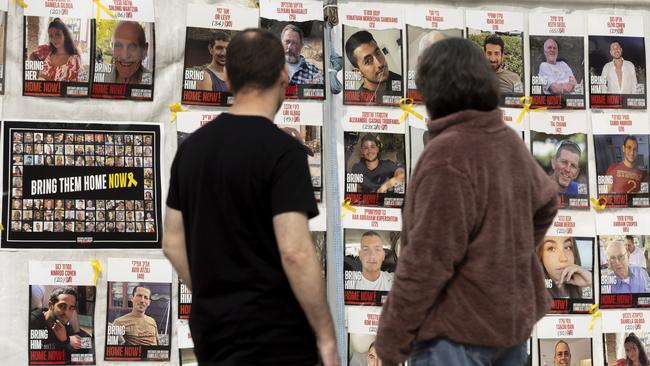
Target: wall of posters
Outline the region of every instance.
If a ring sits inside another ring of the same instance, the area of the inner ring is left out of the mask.
[[[342,25],[344,61],[344,78],[343,103],[351,105],[397,105],[403,94],[402,33],[402,13],[400,7],[381,5],[371,5],[367,3],[360,3],[356,4],[348,3],[340,7],[340,16]]]
[[[650,128],[646,113],[602,113],[592,115],[592,127],[594,135],[594,144],[597,179],[597,188],[598,196],[606,199],[608,208],[641,207],[650,207],[649,175],[650,163],[649,157],[650,147],[648,143]]]
[[[524,95],[525,87],[523,39],[523,14],[515,12],[467,10],[466,15],[467,38],[478,45],[484,52],[492,68],[498,76],[501,95],[501,105],[508,107],[520,106],[519,98]]]
[[[231,39],[237,31],[252,27],[256,27],[258,23],[258,13],[255,9],[219,4],[221,5],[187,4],[187,21],[183,77],[182,102],[186,104],[208,105],[219,106],[232,104],[233,98],[225,83],[225,67],[226,49]]]
[[[2,247],[18,248],[159,248],[161,243],[161,189],[159,147],[161,130],[155,125],[55,123],[6,121],[4,125],[4,175],[3,189],[11,194],[3,197],[3,222],[8,229],[2,233]]]
[[[531,83],[531,95],[533,105],[554,108],[585,109],[584,43],[584,16],[575,14],[530,14],[529,19],[529,32]]]
[[[591,108],[617,108],[646,109],[646,77],[645,73],[646,61],[643,27],[643,18],[635,15],[617,15],[591,14],[588,19],[589,41],[590,102]]]
[[[530,130],[531,151],[534,157],[542,167],[557,184],[561,208],[578,208],[585,209],[589,208],[589,192],[588,147],[586,115],[582,113],[568,113],[554,112],[552,113],[537,113],[530,116]]]
[[[108,258],[108,283],[106,341],[104,360],[109,361],[169,361],[170,357],[171,337],[171,292],[172,268],[168,261],[162,260],[135,258]]]
[[[106,0],[106,6],[116,15],[110,19],[102,18],[94,19],[94,44],[93,83],[90,97],[96,98],[146,100],[153,100],[155,64],[154,8],[152,0],[134,0],[124,3],[120,0]]]
[[[29,340],[28,355],[29,365],[42,365],[46,364],[71,365],[96,364],[95,335],[94,310],[96,302],[96,290],[93,280],[93,270],[91,262],[61,261],[29,261]]]
[[[437,41],[449,37],[463,37],[463,13],[461,9],[447,8],[427,5],[427,6],[410,7],[409,11],[405,13],[406,33],[406,46],[407,91],[406,96],[413,99],[416,104],[422,101],[422,97],[415,84],[415,77],[420,58],[423,52],[430,46]]]
[[[27,96],[76,97],[87,97],[89,93],[91,46],[91,2],[56,2],[41,0],[32,0],[25,10],[24,25],[24,38],[23,95]]]
[[[590,317],[582,316],[564,316],[560,317],[546,317],[539,321],[536,327],[537,331],[539,355],[538,366],[549,365],[579,365],[590,364],[593,357],[592,333],[589,329],[589,325]]]
[[[345,280],[345,303],[352,305],[380,305],[384,302],[388,292],[392,286],[394,272],[398,256],[400,241],[400,233],[396,232],[365,230],[358,229],[345,229],[345,256],[344,260]]]
[[[637,362],[648,363],[648,357],[646,351],[650,345],[650,336],[648,322],[648,317],[650,314],[646,311],[632,311],[608,311],[603,314],[602,332],[603,342],[603,349],[605,365],[612,365],[625,364]]]
[[[650,235],[598,235],[600,275],[600,303],[602,308],[641,307],[650,307],[650,275],[649,277],[646,255],[646,245],[650,245]]]
[[[285,57],[289,70],[289,79],[285,97],[289,99],[325,99],[325,60],[323,51],[324,45],[322,2],[314,1],[293,1],[261,0],[260,5],[260,27],[269,30],[279,37],[285,49]]]

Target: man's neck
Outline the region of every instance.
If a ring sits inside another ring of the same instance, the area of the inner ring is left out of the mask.
[[[364,78],[363,87],[368,90],[373,91],[382,91],[386,89],[386,82],[382,82],[376,83]]]
[[[374,170],[378,166],[379,162],[379,160],[378,158],[372,161],[367,161],[366,159],[365,163],[366,167],[370,170]]]
[[[362,273],[363,277],[369,281],[371,281],[373,282],[378,280],[381,274],[381,271],[374,272],[362,271]]]
[[[258,90],[239,91],[235,96],[234,103],[228,111],[228,113],[235,115],[243,115],[264,117],[272,121],[274,120],[277,112],[276,96],[272,94],[278,93],[272,90],[259,91]]]
[[[131,316],[140,318],[145,316],[145,313],[143,312],[139,312],[134,309],[132,309],[131,313],[130,311]]]
[[[298,57],[295,63],[292,63],[287,61],[287,64],[294,66],[294,67],[299,65],[301,62],[302,58],[300,57]]]
[[[130,77],[125,78],[120,76],[116,73],[115,83],[124,83],[139,84],[142,80],[142,75],[143,73],[142,66],[137,72]]]
[[[224,72],[225,68],[225,65],[221,65],[214,60],[208,65],[208,68],[215,72],[220,74]]]
[[[47,323],[53,325],[54,321],[55,321],[53,312],[52,311],[48,309],[48,310],[43,312],[44,317]]]
[[[613,59],[614,64],[617,66],[621,66],[623,64],[624,60],[621,56],[620,58],[617,58]]]
[[[623,280],[628,280],[630,278],[630,274],[629,267],[626,272],[625,271],[624,276],[618,276]]]
[[[634,168],[634,164],[625,159],[624,158],[623,163],[627,168]]]

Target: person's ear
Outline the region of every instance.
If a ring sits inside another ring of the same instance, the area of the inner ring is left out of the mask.
[[[283,68],[280,74],[279,79],[280,85],[285,89],[288,84],[288,76],[289,72],[288,69],[288,65],[285,63]]]
[[[224,72],[224,79],[223,79],[226,85],[228,91],[232,91],[232,90],[228,76],[228,73],[226,72]]]

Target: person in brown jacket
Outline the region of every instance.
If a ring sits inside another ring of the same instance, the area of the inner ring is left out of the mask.
[[[449,38],[435,43],[423,54],[416,81],[431,120],[428,124],[430,138],[413,173],[403,212],[402,245],[393,286],[381,314],[375,348],[384,365],[394,365],[410,357],[410,365],[522,365],[527,357],[527,343],[534,325],[550,306],[551,300],[545,288],[543,270],[535,252],[536,245],[541,242],[557,211],[557,186],[536,162],[517,133],[502,122],[502,112],[498,109],[499,89],[497,78],[480,50],[468,40]]]

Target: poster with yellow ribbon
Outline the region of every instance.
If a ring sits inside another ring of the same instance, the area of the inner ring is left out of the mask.
[[[2,246],[14,248],[159,248],[161,240],[159,149],[160,134],[159,125],[54,123],[12,121],[4,123],[5,138],[4,197],[3,223],[8,228],[2,234]]]

